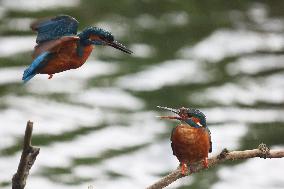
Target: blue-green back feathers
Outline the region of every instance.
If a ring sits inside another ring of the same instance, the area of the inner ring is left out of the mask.
[[[60,37],[65,36],[75,35],[77,34],[78,22],[76,19],[70,16],[66,15],[61,15],[50,19],[38,21],[36,22],[31,25],[32,30],[37,31],[38,33],[36,41],[38,44],[47,41],[60,38]]]

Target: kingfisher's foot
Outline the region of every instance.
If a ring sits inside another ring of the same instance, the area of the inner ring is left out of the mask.
[[[206,157],[203,161],[203,166],[204,168],[208,168],[208,158]]]
[[[188,172],[188,168],[186,163],[181,163],[181,171],[182,175],[186,175]]]
[[[50,80],[53,76],[53,74],[49,74],[48,80],[49,78]]]

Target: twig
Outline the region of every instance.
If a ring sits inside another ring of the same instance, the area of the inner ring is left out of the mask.
[[[260,144],[258,148],[256,149],[241,151],[233,151],[229,152],[226,148],[220,154],[209,159],[208,160],[208,166],[209,168],[216,165],[228,160],[239,160],[253,158],[258,157],[266,159],[267,158],[283,158],[284,156],[284,150],[269,150],[269,148],[264,144]],[[185,174],[185,176],[181,174],[181,170],[178,166],[178,168],[147,188],[148,189],[160,189],[165,187],[176,181],[178,179],[186,176]],[[194,173],[198,172],[205,169],[203,166],[202,162],[197,162],[199,163],[189,165],[192,166],[195,171]]]
[[[31,144],[32,133],[33,127],[33,122],[29,121],[28,120],[25,132],[24,140],[23,145],[23,150],[21,156],[20,162],[18,166],[17,172],[14,175],[12,179],[12,189],[24,189],[28,175],[29,175],[29,171],[33,165],[35,161],[38,154],[39,154],[40,148],[34,147]]]

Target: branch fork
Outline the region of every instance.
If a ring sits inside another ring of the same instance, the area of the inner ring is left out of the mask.
[[[36,147],[33,147],[31,144],[32,134],[33,126],[33,122],[29,121],[28,120],[25,132],[23,147],[23,150],[21,156],[20,162],[18,166],[17,172],[14,175],[12,179],[12,189],[24,189],[29,172],[35,161],[38,154],[39,154],[40,148]]]

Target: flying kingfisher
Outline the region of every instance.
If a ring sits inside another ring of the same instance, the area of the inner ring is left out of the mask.
[[[67,15],[61,15],[49,19],[41,20],[35,22],[31,25],[31,29],[37,32],[36,46],[35,46],[33,54],[33,62],[24,72],[22,79],[25,83],[38,74],[48,74],[50,79],[52,78],[53,74],[72,69],[78,68],[84,64],[92,51],[95,45],[105,45],[113,47],[131,55],[132,52],[123,45],[116,41],[111,33],[103,29],[96,27],[86,27],[81,33],[77,34],[78,22],[75,18]]]
[[[181,171],[184,176],[188,171],[187,165],[189,165],[190,171],[193,172],[195,171],[191,169],[190,164],[203,160],[203,165],[206,169],[208,166],[208,153],[212,152],[212,145],[210,131],[206,124],[206,117],[202,112],[197,109],[183,108],[175,109],[171,108],[158,106],[158,108],[168,110],[178,115],[179,116],[158,116],[159,118],[180,120],[181,124],[177,125],[172,131],[171,138],[171,145],[173,153],[179,161],[181,166]]]

